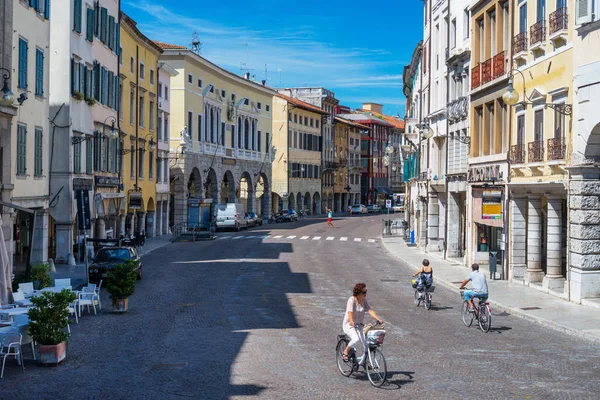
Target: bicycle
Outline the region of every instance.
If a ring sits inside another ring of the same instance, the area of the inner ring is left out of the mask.
[[[489,302],[487,300],[482,302],[480,297],[475,296],[472,301],[474,301],[476,297],[478,301],[476,306],[473,311],[468,311],[468,301],[464,299],[464,290],[460,291],[461,298],[463,302],[461,309],[462,319],[465,326],[470,327],[475,319],[477,320],[480,328],[485,334],[490,330],[491,326],[491,310],[489,306]]]
[[[414,301],[415,306],[419,307],[422,300],[423,302],[425,307],[428,311],[431,308],[432,304],[432,294],[435,289],[435,285],[434,287],[433,285],[428,288],[420,291],[416,289],[415,288]]]
[[[363,347],[363,353],[361,357],[357,357],[355,348],[350,349],[348,356],[348,361],[344,361],[343,356],[345,350],[350,340],[346,334],[338,335],[338,341],[336,347],[336,360],[339,371],[343,376],[348,377],[361,366],[365,369],[369,380],[373,386],[380,387],[384,384],[387,378],[387,367],[384,355],[380,348],[383,344],[385,334],[385,330],[370,330],[367,334],[367,339],[363,332],[364,324],[355,324],[354,329],[356,329]]]

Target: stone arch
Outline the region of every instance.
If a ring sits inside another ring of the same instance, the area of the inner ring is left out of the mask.
[[[589,137],[585,147],[584,153],[584,157],[589,160],[593,160],[595,161],[600,160],[600,123],[598,123],[592,130]]]
[[[187,208],[186,191],[185,189],[184,174],[180,166],[177,166],[170,169],[170,194],[169,217],[169,223],[170,227],[183,222],[186,220]]]
[[[271,214],[271,188],[269,183],[268,176],[263,172],[257,177],[256,190],[255,189],[256,205],[257,209],[254,211],[258,214],[263,216],[263,220],[268,218]]]
[[[155,217],[156,211],[155,213],[156,208],[154,198],[150,197],[147,202],[145,217],[145,221],[143,221],[144,228],[139,230],[144,231],[147,237],[154,237],[155,235],[156,221]]]
[[[312,210],[312,214],[315,215],[320,214],[321,212],[321,196],[319,192],[315,192],[314,196],[313,194]]]
[[[299,213],[302,208],[304,199],[304,195],[300,192],[298,192],[296,198],[296,203],[293,208]]]
[[[189,198],[193,198],[202,199],[202,178],[199,170],[195,166],[191,172],[188,179],[187,188],[187,194]]]
[[[221,203],[235,203],[237,200],[237,194],[236,181],[233,174],[230,170],[226,170],[223,175],[220,186]]]
[[[219,203],[219,189],[217,176],[215,171],[212,167],[204,171],[208,174],[206,174],[204,189],[204,199],[212,199],[214,203]]]
[[[255,189],[253,185],[251,174],[244,170],[240,178],[239,188],[238,186],[239,193],[238,197],[243,205],[246,212],[255,212]]]
[[[295,209],[295,195],[292,193],[290,193],[288,199],[288,208],[291,209]]]
[[[155,211],[156,207],[155,206],[155,202],[153,198],[151,196],[148,200],[146,210],[147,212],[151,211]]]
[[[308,192],[307,191],[304,195],[304,200],[302,205],[302,209],[305,213],[306,214],[311,212],[312,208],[312,197],[310,193]]]

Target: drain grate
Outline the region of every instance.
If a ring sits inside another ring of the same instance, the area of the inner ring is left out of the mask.
[[[538,310],[542,309],[539,307],[535,307],[536,306],[532,307],[524,307],[519,309],[527,311],[534,310]]]
[[[395,279],[381,279],[381,282],[399,282],[399,280]]]

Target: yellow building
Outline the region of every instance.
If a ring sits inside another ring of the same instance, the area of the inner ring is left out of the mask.
[[[564,0],[555,2],[533,1],[520,3],[514,11],[513,65],[515,69],[509,75],[514,89],[507,91],[503,97],[506,104],[513,105],[510,142],[510,177],[511,204],[510,211],[512,238],[510,257],[510,277],[525,284],[542,285],[543,290],[557,293],[562,296],[566,277],[567,175],[565,167],[569,162],[572,123],[571,116],[573,70],[572,53],[573,49],[574,0]]]
[[[242,203],[246,212],[255,212],[266,219],[271,215],[271,163],[274,151],[271,141],[273,90],[261,83],[251,80],[249,74],[242,77],[221,68],[185,47],[156,42],[164,51],[160,60],[168,64],[179,73],[170,79],[170,108],[171,194],[175,200],[171,204],[171,226],[176,225],[205,223],[208,216],[199,216],[192,211],[201,203]]]
[[[278,150],[273,165],[273,191],[279,196],[273,206],[279,209],[293,209],[310,214],[321,214],[321,191],[322,161],[321,155],[323,143],[322,134],[323,125],[322,118],[330,114],[317,107],[294,98],[278,93],[273,100],[274,113],[273,120],[273,144]]]
[[[369,130],[369,127],[338,117],[335,118],[334,149],[334,167],[336,168],[334,176],[334,211],[339,212],[345,212],[350,205],[356,204],[360,203],[360,177],[362,169],[360,159],[360,145],[361,131]]]
[[[148,236],[153,236],[155,231],[156,173],[157,158],[156,145],[158,62],[162,49],[137,30],[136,22],[125,14],[121,13],[120,39],[121,43],[120,62],[121,92],[120,99],[121,154],[123,189],[127,196],[127,217],[125,222],[125,231],[129,234],[136,235],[143,232]]]

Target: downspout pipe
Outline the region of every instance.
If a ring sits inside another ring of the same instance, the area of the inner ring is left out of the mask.
[[[136,107],[135,111],[136,113],[135,135],[136,141],[135,155],[136,161],[135,188],[137,192],[139,189],[138,185],[139,173],[139,142],[138,144],[139,136],[139,47],[140,46],[136,45],[136,97],[135,101]]]
[[[450,67],[448,61],[450,46],[449,40],[450,36],[450,29],[451,19],[450,8],[451,0],[448,0],[447,9],[447,48],[445,52],[446,62],[447,83],[446,92],[446,126],[445,155],[445,187],[446,197],[444,233],[444,259],[447,259],[448,245],[448,234],[449,230],[448,227],[449,211],[448,213],[450,198],[451,196],[449,192],[448,175],[448,166],[449,144],[449,127],[448,110],[450,99],[450,82],[451,78],[450,73]]]

